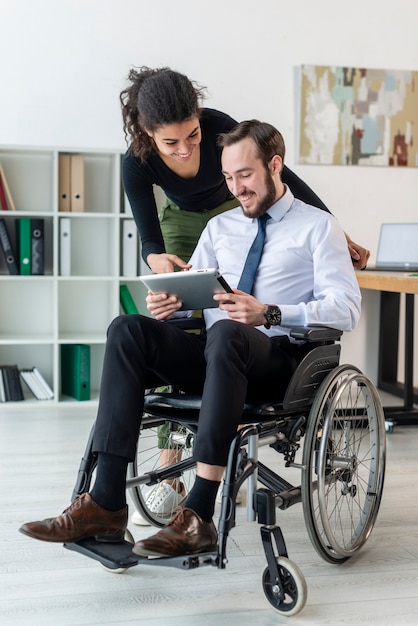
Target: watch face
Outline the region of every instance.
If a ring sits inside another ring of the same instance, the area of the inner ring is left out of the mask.
[[[273,326],[276,325],[280,325],[281,321],[281,312],[278,306],[269,306],[265,315],[268,324]]]

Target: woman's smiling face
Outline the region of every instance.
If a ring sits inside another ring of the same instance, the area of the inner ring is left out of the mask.
[[[168,124],[160,127],[153,133],[148,133],[150,137],[154,140],[158,153],[166,157],[170,157],[174,159],[178,162],[186,162],[191,159],[194,151],[199,145],[201,141],[201,130],[199,120],[196,116],[179,123]]]

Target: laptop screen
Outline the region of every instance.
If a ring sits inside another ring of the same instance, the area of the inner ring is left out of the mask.
[[[385,223],[381,225],[381,229],[376,261],[376,268],[383,269],[404,269],[405,271],[414,270],[418,270],[418,223]]]

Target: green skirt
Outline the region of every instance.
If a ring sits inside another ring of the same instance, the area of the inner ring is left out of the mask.
[[[167,253],[177,255],[184,261],[188,262],[200,236],[205,227],[211,218],[239,205],[235,197],[231,198],[219,206],[211,210],[206,210],[199,212],[192,212],[182,210],[172,202],[168,200],[164,203],[159,215],[162,232]]]

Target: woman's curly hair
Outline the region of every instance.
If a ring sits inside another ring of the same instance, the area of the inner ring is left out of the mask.
[[[201,103],[204,97],[204,89],[186,76],[167,67],[152,69],[145,66],[136,69],[131,69],[128,76],[130,85],[120,93],[120,100],[122,108],[123,126],[125,137],[132,153],[143,161],[154,146],[153,141],[145,131],[155,132],[161,126],[174,123],[179,123],[194,116],[200,117]]]

